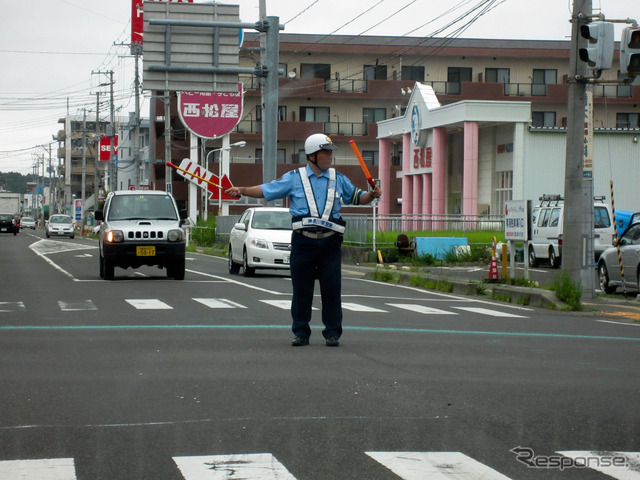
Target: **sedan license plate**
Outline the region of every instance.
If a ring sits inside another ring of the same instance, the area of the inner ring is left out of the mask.
[[[155,246],[137,246],[136,251],[136,255],[139,256],[155,256]]]
[[[285,264],[289,264],[290,262],[290,257],[289,255],[285,255],[283,258],[283,263]]]

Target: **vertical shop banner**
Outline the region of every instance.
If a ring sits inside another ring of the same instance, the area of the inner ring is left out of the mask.
[[[104,136],[100,139],[99,144],[99,161],[110,161],[111,145],[111,137]],[[118,152],[118,137],[117,135],[113,138],[114,142],[114,158],[118,159],[117,158]]]

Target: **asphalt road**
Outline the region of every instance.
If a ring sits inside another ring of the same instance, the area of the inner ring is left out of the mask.
[[[286,273],[260,272],[253,278],[227,274],[225,259],[188,253],[186,280],[175,282],[158,269],[116,270],[116,280],[109,282],[98,278],[97,243],[86,238],[45,240],[40,230],[0,237],[0,479],[163,479],[284,478],[304,480],[347,479],[571,479],[640,478],[640,414],[636,406],[639,389],[640,331],[634,322],[609,322],[598,316],[540,310],[497,303],[477,297],[462,297],[370,281],[345,265],[343,279],[345,331],[340,348],[326,348],[320,338],[319,309],[315,312],[310,346],[292,349],[289,311],[291,280]]]

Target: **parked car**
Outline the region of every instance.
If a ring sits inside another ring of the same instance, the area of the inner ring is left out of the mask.
[[[31,217],[29,217],[25,216],[20,219],[20,228],[24,229],[25,228],[29,228],[35,230],[36,226],[36,221]]]
[[[67,236],[73,239],[75,234],[74,225],[73,219],[69,215],[59,214],[55,214],[50,217],[46,229],[46,237],[49,238],[52,236]]]
[[[242,265],[244,276],[253,276],[256,269],[290,269],[291,236],[292,232],[291,217],[288,208],[266,207],[254,207],[246,210],[230,232],[228,260],[228,269],[230,274],[238,274]]]
[[[0,214],[0,233],[12,233],[15,235],[18,233],[19,227],[16,223],[13,214]]]
[[[559,195],[543,195],[538,205],[533,208],[531,222],[531,239],[528,252],[529,266],[537,267],[541,259],[547,260],[553,268],[557,268],[561,265],[565,200]],[[596,262],[603,251],[609,247],[615,235],[611,207],[604,202],[604,197],[594,197],[594,253]]]
[[[109,280],[113,280],[115,267],[126,268],[138,268],[144,265],[165,268],[167,276],[182,281],[185,275],[185,234],[182,227],[187,212],[179,212],[173,196],[164,191],[140,190],[124,190],[109,193],[104,205],[104,210],[95,211],[95,220],[100,221],[99,240],[99,277]]]
[[[636,290],[640,290],[640,221],[630,225],[623,233],[618,240],[613,240],[613,246],[604,251],[600,257],[598,263],[598,277],[600,289],[607,294],[615,293],[617,287],[622,286],[623,281],[623,277],[620,265],[621,260],[624,274],[624,282],[626,286]],[[618,255],[618,247],[620,251],[620,258]]]

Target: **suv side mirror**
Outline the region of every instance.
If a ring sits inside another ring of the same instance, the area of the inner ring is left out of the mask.
[[[104,214],[102,210],[96,210],[94,214],[95,220],[99,221],[103,221],[104,219]]]
[[[180,210],[179,211],[179,218],[182,220],[184,220],[188,218],[188,211],[184,209]]]

